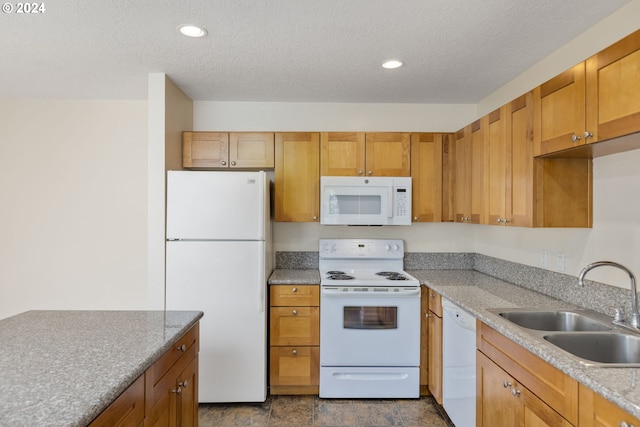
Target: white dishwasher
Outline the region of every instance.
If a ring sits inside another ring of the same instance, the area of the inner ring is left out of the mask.
[[[456,427],[475,427],[476,379],[476,318],[451,302],[442,298],[443,322],[443,406],[449,417]]]

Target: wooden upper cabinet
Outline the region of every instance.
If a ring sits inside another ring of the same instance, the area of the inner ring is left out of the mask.
[[[536,143],[534,155],[542,155],[571,148],[585,143],[584,133],[585,129],[585,63],[582,62],[534,89],[535,115],[535,121]]]
[[[488,161],[489,157],[488,152],[488,116],[486,116],[471,124],[471,140],[470,144],[471,158],[471,191],[470,195],[471,203],[471,217],[470,222],[476,224],[486,224],[488,215]]]
[[[488,115],[488,140],[487,144],[488,150],[488,178],[489,182],[488,189],[488,224],[505,225],[511,220],[507,218],[506,207],[507,193],[509,190],[507,185],[510,178],[510,164],[508,157],[510,151],[508,146],[507,135],[508,107],[506,105]]]
[[[274,133],[261,133],[246,132],[239,133],[235,132],[229,134],[229,163],[230,167],[245,168],[274,168]]]
[[[227,169],[231,168],[246,169],[268,169],[274,167],[274,134],[266,132],[240,132],[236,133],[220,132],[183,132],[183,167],[197,169]]]
[[[443,134],[442,137],[442,222],[455,222],[454,198],[455,178],[455,154],[456,134]]]
[[[504,225],[527,227],[533,227],[534,201],[534,178],[533,137],[533,94],[530,92],[516,99],[507,105],[506,133],[507,137],[506,167],[507,171],[506,180],[506,199],[505,204],[506,212]]]
[[[183,167],[188,168],[224,168],[228,167],[229,151],[229,134],[225,132],[183,132]]]
[[[410,133],[387,133],[341,132],[323,132],[321,136],[321,176],[410,176]]]
[[[294,132],[290,133],[275,133],[275,144],[275,221],[288,222],[319,222],[319,183],[320,179],[319,170],[319,157],[320,153],[319,134],[306,132]]]
[[[323,132],[321,135],[321,176],[360,176],[364,175],[365,167],[365,134],[361,132]]]
[[[443,134],[435,133],[412,133],[411,138],[411,160],[412,182],[412,209],[414,222],[440,222],[442,218],[442,182],[443,178],[442,171],[443,158],[442,156]]]
[[[470,149],[471,137],[471,126],[469,125],[456,133],[455,137],[453,167],[454,173],[453,191],[454,189],[453,206],[455,222],[471,222],[471,153]]]
[[[365,133],[365,165],[366,175],[371,176],[410,176],[410,133],[377,132],[377,133]]]
[[[640,131],[640,29],[593,56],[586,61],[586,117],[587,123],[586,130],[594,134],[587,142],[592,142],[616,137]]]

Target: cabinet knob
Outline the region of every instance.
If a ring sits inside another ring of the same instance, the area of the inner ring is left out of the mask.
[[[368,171],[368,175],[372,175],[374,173],[371,171],[372,170]]]
[[[182,392],[182,391],[181,387],[179,387],[176,389],[171,390],[172,393],[180,395]]]
[[[580,141],[581,137],[577,135],[574,132],[571,137],[571,140],[574,142]]]
[[[358,170],[357,173],[358,175],[362,175],[363,173],[363,171],[362,170]]]
[[[415,215],[413,219],[415,219],[413,220],[417,222],[418,221],[418,217],[416,216]]]
[[[295,286],[292,290],[293,293],[296,293],[298,291],[296,287]]]
[[[186,380],[184,380],[180,383],[178,383],[178,386],[183,388],[187,388],[188,384],[188,381]]]
[[[589,132],[590,131],[585,131],[583,135],[584,135],[584,139],[587,140],[585,139],[591,138],[593,137],[593,133]]]
[[[497,220],[497,224],[501,224],[503,221],[503,219],[502,218],[498,218]]]
[[[234,162],[233,160],[231,163],[232,166],[235,166],[236,164],[235,160]]]
[[[521,393],[521,391],[515,388],[514,387],[511,391],[512,395],[516,397],[519,397]]]
[[[187,346],[184,344],[182,344],[182,345],[176,348],[176,350],[183,352],[186,352]]]
[[[295,315],[299,314],[296,312],[298,311],[294,309],[293,311],[292,309],[292,314]]]
[[[511,382],[507,381],[509,380],[504,380],[503,383],[503,387],[506,388],[510,387],[512,386]]]
[[[505,218],[503,220],[504,225],[505,224],[509,224],[510,222],[510,220]]]
[[[292,355],[297,355],[297,350],[295,349],[292,350]]]
[[[223,160],[222,162],[221,160],[221,164],[224,166],[228,163],[227,162]]]
[[[316,221],[317,221],[318,217],[317,216],[313,216],[313,220]]]

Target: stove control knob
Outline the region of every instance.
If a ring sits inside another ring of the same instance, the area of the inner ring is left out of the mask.
[[[387,244],[386,246],[385,244],[385,249],[386,251],[390,251],[391,249],[391,245]]]
[[[395,244],[392,245],[392,250],[395,252],[399,250],[399,245]]]

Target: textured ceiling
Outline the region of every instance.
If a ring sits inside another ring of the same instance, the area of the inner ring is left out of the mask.
[[[588,28],[626,4],[629,0],[216,0],[58,0],[45,2],[44,14],[3,13],[0,17],[0,98],[63,98],[146,99],[148,72],[164,72],[194,100],[241,101],[451,103],[476,103]],[[176,32],[177,25],[191,22],[206,27],[210,35],[201,39],[189,39]],[[384,70],[379,64],[390,57],[402,60],[406,66],[396,70]]]

